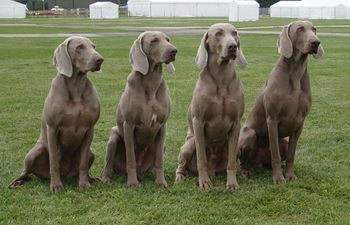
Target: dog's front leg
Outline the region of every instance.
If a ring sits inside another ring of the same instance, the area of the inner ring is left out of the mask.
[[[164,146],[166,130],[166,125],[162,126],[164,127],[161,127],[157,136],[155,146],[156,150],[155,161],[155,170],[156,182],[159,186],[164,187],[168,186],[167,185],[164,174],[164,157],[163,159],[164,151]]]
[[[89,153],[91,144],[93,139],[94,133],[94,128],[92,127],[86,132],[84,140],[80,150],[81,151],[80,155],[79,172],[79,187],[83,189],[84,188],[86,188],[90,186],[89,179]]]
[[[286,163],[285,176],[286,180],[291,181],[297,179],[297,178],[294,172],[294,161],[297,143],[303,129],[303,123],[296,131],[294,134],[289,137],[289,142],[288,149],[286,155]]]
[[[60,178],[60,165],[61,153],[58,144],[57,138],[58,132],[57,134],[57,129],[48,125],[47,126],[48,146],[49,156],[50,176],[51,181],[50,182],[50,187],[51,191],[56,192],[63,190],[63,185]]]
[[[238,145],[238,141],[240,130],[240,125],[239,120],[232,129],[229,134],[228,139],[229,137],[228,144],[228,154],[227,175],[227,181],[226,188],[229,190],[235,190],[239,188],[239,187],[236,176],[237,172],[237,165]]]
[[[273,183],[276,184],[285,183],[285,179],[282,173],[281,164],[281,158],[279,148],[278,124],[277,120],[272,118],[269,115],[267,118],[268,133],[269,137],[269,141],[271,153],[271,159],[273,171]]]
[[[136,186],[140,183],[139,182],[137,178],[135,151],[134,146],[134,135],[135,125],[130,124],[125,121],[123,125],[124,133],[124,137],[126,152],[126,157],[127,177],[127,185],[130,187]]]
[[[199,179],[199,187],[203,189],[207,189],[211,187],[212,185],[211,181],[208,175],[208,169],[206,153],[205,142],[204,125],[206,124],[202,121],[200,121],[195,116],[192,120],[194,132],[196,149],[197,162],[197,166]]]

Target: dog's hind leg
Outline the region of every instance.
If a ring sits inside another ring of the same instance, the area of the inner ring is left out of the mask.
[[[115,161],[116,161],[116,154],[118,142],[120,140],[120,136],[118,131],[118,127],[113,127],[112,130],[112,132],[107,145],[106,155],[105,164],[104,170],[102,178],[102,182],[106,183],[110,183],[112,180],[112,173]]]
[[[178,167],[176,171],[176,182],[180,182],[180,181],[184,180],[185,177],[184,176],[187,165],[189,164],[191,159],[193,158],[195,151],[195,140],[194,136],[189,136],[189,134],[185,143],[181,148],[181,150],[178,159]]]
[[[11,189],[13,189],[25,183],[30,180],[29,174],[33,172],[34,172],[34,174],[41,178],[49,178],[50,176],[49,169],[48,164],[49,166],[48,157],[48,152],[45,146],[39,141],[37,143],[27,154],[24,161],[24,167],[22,172],[20,176],[15,179],[10,183],[8,187]]]

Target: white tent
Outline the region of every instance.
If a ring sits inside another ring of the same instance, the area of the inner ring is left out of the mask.
[[[128,0],[128,7],[129,15],[132,16],[160,17],[227,17],[229,14],[229,6],[232,4],[233,0]]]
[[[234,0],[229,9],[229,21],[255,21],[259,19],[259,5],[256,1],[252,0]]]
[[[289,17],[296,18],[319,19],[350,19],[350,0],[304,0],[300,1],[281,1],[276,3],[270,7],[271,17]]]
[[[90,19],[112,19],[119,18],[119,5],[115,4],[111,2],[97,2],[90,5],[89,6],[90,15]]]
[[[26,16],[26,5],[19,3],[15,1],[9,0],[0,0],[0,18],[25,18]]]

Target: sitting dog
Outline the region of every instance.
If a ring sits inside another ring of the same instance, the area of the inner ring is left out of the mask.
[[[79,187],[84,188],[89,186],[92,179],[89,175],[89,170],[94,160],[94,155],[91,150],[91,144],[94,132],[94,126],[99,117],[100,111],[100,104],[95,88],[86,75],[88,71],[99,71],[104,58],[96,52],[94,44],[89,39],[81,37],[70,37],[58,46],[54,53],[53,62],[59,72],[53,80],[50,91],[45,101],[42,119],[41,134],[36,144],[25,157],[23,173],[20,176],[10,183],[9,187],[13,188],[24,183],[29,180],[29,174],[32,173],[37,177],[51,179],[50,185],[50,189],[55,192],[61,191],[64,188],[60,177],[72,177],[79,176]]]
[[[272,71],[261,93],[257,98],[254,106],[248,117],[246,122],[241,130],[239,141],[239,146],[241,153],[241,160],[242,168],[246,169],[251,166],[259,167],[263,164],[269,164],[273,169],[273,183],[277,184],[296,179],[294,171],[294,160],[297,143],[303,128],[304,121],[311,107],[311,93],[310,80],[307,65],[307,58],[310,53],[317,59],[323,55],[324,51],[316,34],[316,29],[309,21],[296,21],[284,26],[277,43],[280,56],[276,66]],[[285,175],[282,175],[281,162],[286,159]]]
[[[194,89],[192,100],[188,112],[188,116],[189,128],[185,143],[182,147],[179,155],[178,166],[176,173],[176,181],[183,181],[186,169],[194,173],[198,172],[199,180],[199,187],[205,189],[210,188],[212,184],[209,176],[213,176],[219,172],[227,171],[227,180],[226,189],[233,190],[239,188],[236,177],[236,163],[238,151],[238,138],[240,130],[240,120],[244,111],[244,100],[242,84],[239,78],[233,68],[233,60],[237,60],[241,68],[245,67],[247,63],[242,52],[239,36],[235,27],[230,24],[219,23],[212,25],[204,35],[201,41],[196,58],[196,64],[202,71]]]
[[[148,31],[139,35],[131,47],[129,60],[132,66],[132,71],[128,78],[125,90],[120,100],[117,112],[117,125],[112,128],[112,132],[108,142],[106,154],[106,161],[102,179],[103,182],[111,182],[112,170],[116,172],[127,174],[127,185],[130,187],[138,185],[140,174],[146,171],[153,171],[155,174],[155,179],[156,183],[163,187],[168,186],[164,176],[164,165],[163,158],[166,129],[166,123],[170,113],[170,98],[167,86],[165,81],[162,77],[162,64],[167,64],[168,72],[174,72],[174,68],[171,62],[175,60],[177,49],[169,42],[169,38],[163,32]]]

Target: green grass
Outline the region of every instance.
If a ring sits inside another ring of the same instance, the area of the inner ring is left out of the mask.
[[[348,57],[350,51],[349,38],[333,37],[321,37],[326,54],[321,60],[309,59],[309,70],[312,81],[313,105],[299,142],[296,157],[296,173],[299,179],[294,182],[276,186],[272,184],[271,171],[256,171],[252,180],[238,179],[241,189],[232,193],[225,190],[225,175],[220,175],[213,179],[214,187],[210,192],[200,191],[197,187],[197,178],[190,176],[184,183],[174,184],[177,155],[186,135],[187,125],[186,112],[191,98],[193,87],[199,72],[193,62],[201,36],[172,36],[172,41],[177,47],[179,51],[175,64],[176,73],[172,75],[164,74],[169,87],[172,99],[172,110],[167,129],[166,176],[169,187],[163,190],[156,186],[152,175],[147,174],[140,187],[131,189],[127,188],[125,177],[114,176],[113,185],[95,184],[88,190],[80,191],[77,186],[77,180],[63,180],[65,191],[56,195],[49,191],[49,181],[36,179],[15,190],[7,190],[8,183],[21,172],[24,156],[37,140],[40,130],[40,121],[43,103],[56,72],[51,62],[53,50],[64,38],[1,38],[0,47],[0,116],[0,224],[318,224],[350,224],[350,157],[349,153],[350,139],[350,99]],[[95,85],[101,100],[101,116],[96,126],[93,147],[96,158],[91,170],[92,175],[98,176],[102,173],[106,145],[111,129],[115,122],[115,111],[129,72],[128,52],[135,37],[90,38],[97,44],[97,49],[105,58],[102,75],[90,74],[89,76]],[[242,47],[249,64],[247,69],[237,71],[244,85],[246,107],[243,122],[247,116],[257,95],[278,57],[275,46],[277,35],[241,35]],[[44,23],[44,19],[29,19],[28,23]],[[267,25],[268,21],[263,20],[250,25]],[[342,21],[321,21],[328,24],[342,24]],[[275,20],[271,20],[269,25],[284,24]]]

